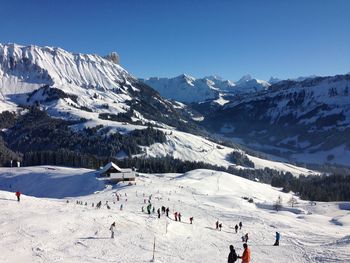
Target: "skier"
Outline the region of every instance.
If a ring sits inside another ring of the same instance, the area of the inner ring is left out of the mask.
[[[162,214],[164,214],[166,210],[165,206],[162,206],[161,208]]]
[[[109,230],[111,231],[111,238],[114,239],[114,233],[115,227],[115,223],[114,221],[111,225]]]
[[[239,222],[239,228],[241,231],[242,226],[242,222]]]
[[[243,242],[247,243],[248,241],[248,233],[247,233],[243,236],[242,237],[242,242]]]
[[[169,217],[169,207],[167,207],[166,210],[166,216]]]
[[[147,210],[148,214],[151,214],[151,209],[152,205],[150,204],[147,205]]]
[[[123,209],[123,204],[121,204],[120,207],[120,211],[124,210]]]
[[[176,212],[174,213],[175,221],[179,221],[177,219],[178,213]]]
[[[179,222],[181,222],[181,213],[179,211],[178,216]]]
[[[244,251],[241,257],[239,256],[237,257],[242,259],[242,263],[250,263],[250,258],[251,254],[250,249],[249,249],[247,244],[245,242],[243,245]]]
[[[189,220],[190,220],[190,224],[192,224],[193,220],[193,217],[190,217]]]
[[[159,219],[160,217],[160,208],[157,209],[158,217]]]
[[[235,228],[235,232],[237,235],[238,229],[238,225],[236,223]]]
[[[18,191],[16,191],[15,196],[16,194],[17,200],[19,203],[20,201],[20,197],[21,193]]]
[[[219,225],[219,229],[221,232],[222,227],[222,223],[220,223]]]
[[[276,232],[276,239],[274,245],[275,246],[279,246],[280,234],[279,232]]]
[[[230,245],[230,252],[228,256],[228,263],[233,263],[237,261],[238,257],[234,248],[233,245]]]
[[[219,225],[219,221],[216,221],[216,228],[218,231]]]
[[[155,207],[153,205],[152,213],[155,213]]]
[[[102,202],[100,200],[96,205],[96,209],[100,209]]]

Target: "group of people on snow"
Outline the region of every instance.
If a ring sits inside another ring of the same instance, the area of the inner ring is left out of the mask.
[[[242,256],[239,256],[236,252],[233,245],[229,246],[230,251],[228,257],[228,263],[233,263],[237,261],[237,259],[241,259],[243,263],[250,263],[251,253],[250,249],[247,244],[248,240],[248,232],[242,238],[243,246],[244,250]],[[162,207],[157,209],[158,218],[160,218],[162,213],[169,217],[169,207],[162,206]],[[111,238],[114,239],[114,235],[117,223],[113,222],[109,229],[111,233]],[[148,200],[147,211],[148,214],[152,214],[151,213],[152,206],[151,201],[152,196],[150,196]],[[182,218],[181,212],[174,212],[174,217],[175,221],[181,222],[181,216]],[[273,246],[279,246],[280,237],[280,233],[276,231],[275,242]],[[234,228],[236,233],[238,233],[238,230],[241,230],[243,225],[242,222],[237,223]],[[217,220],[215,224],[217,230],[221,231],[222,227],[222,223]],[[18,190],[15,194],[16,198],[19,203],[21,194]],[[100,200],[96,205],[97,209],[101,208],[102,203]],[[190,224],[194,223],[193,222],[193,217],[189,217]],[[117,201],[119,201],[120,196],[116,193]],[[123,204],[121,204],[120,209],[121,211],[123,208]],[[107,209],[109,208],[107,200],[106,202]],[[153,205],[153,213],[155,213],[155,208]],[[142,213],[144,210],[143,205],[142,207]],[[125,196],[127,196],[126,194],[125,192]],[[146,202],[146,198],[144,201]]]
[[[238,229],[239,227],[239,230],[241,230],[243,225],[242,226],[242,222],[239,222],[239,224],[236,224],[235,227],[235,232],[237,235]]]
[[[220,230],[221,232],[222,227],[222,223],[219,223],[219,221],[216,221],[215,226],[216,224],[216,230]]]
[[[242,256],[239,256],[236,252],[233,245],[230,245],[230,252],[228,256],[228,263],[235,263],[239,257],[242,261],[242,263],[250,263],[251,253],[249,248],[246,242],[245,244],[244,242],[243,246],[244,250]]]

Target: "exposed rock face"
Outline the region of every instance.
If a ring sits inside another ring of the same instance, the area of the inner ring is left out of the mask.
[[[120,65],[120,59],[119,55],[115,52],[111,52],[111,53],[104,57],[106,59],[116,64]]]

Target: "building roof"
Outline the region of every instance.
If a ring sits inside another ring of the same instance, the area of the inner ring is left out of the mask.
[[[122,169],[118,166],[112,162],[110,162],[104,166],[100,171],[97,171],[101,174],[106,173],[110,168],[114,168],[116,170],[120,172],[123,172],[123,169]]]

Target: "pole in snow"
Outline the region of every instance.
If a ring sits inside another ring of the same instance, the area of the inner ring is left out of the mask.
[[[168,226],[168,222],[167,218],[165,218],[166,222],[166,235],[167,233]]]
[[[156,238],[154,237],[153,251],[153,256],[151,262],[154,262],[155,256],[155,244]]]

